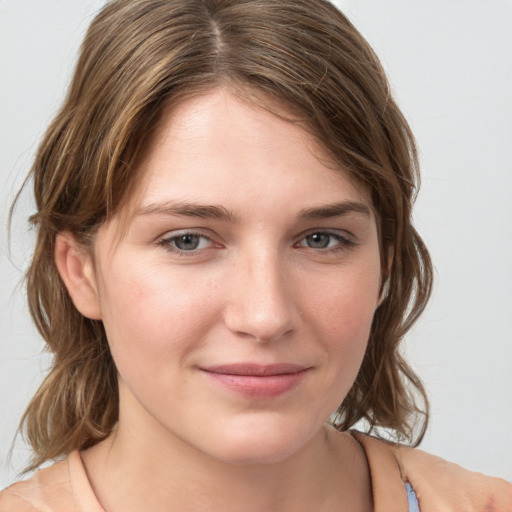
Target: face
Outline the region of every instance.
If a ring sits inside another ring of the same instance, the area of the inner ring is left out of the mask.
[[[168,442],[182,442],[220,460],[244,463],[279,461],[300,450],[320,432],[326,419],[339,406],[355,379],[365,351],[374,312],[378,305],[381,274],[376,222],[368,200],[341,169],[329,165],[310,135],[295,125],[224,92],[216,91],[187,100],[165,117],[140,163],[141,182],[132,203],[134,211],[119,241],[120,220],[115,218],[100,228],[95,243],[94,283],[99,310],[119,373],[121,395],[119,428],[143,429]]]

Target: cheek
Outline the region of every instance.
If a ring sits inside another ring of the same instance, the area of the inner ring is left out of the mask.
[[[328,333],[330,338],[367,337],[378,301],[380,281],[380,273],[375,271],[373,266],[368,269],[363,268],[327,277],[324,281],[316,284],[318,292],[305,295],[306,308],[315,315],[316,319]]]
[[[162,371],[162,361],[171,358],[175,361],[183,360],[189,352],[199,345],[217,315],[215,301],[215,290],[197,275],[197,280],[187,271],[180,273],[170,273],[166,267],[157,265],[147,268],[135,262],[124,261],[113,263],[102,282],[101,291],[103,311],[103,320],[112,353],[120,374],[154,372]]]
[[[322,285],[317,293],[311,293],[304,296],[304,322],[315,327],[317,336],[322,342],[325,356],[328,360],[329,370],[328,378],[334,387],[346,393],[355,379],[365,353],[378,300],[380,281],[380,273],[373,265],[361,267],[350,271],[333,275],[318,283]],[[343,385],[338,388],[339,383]]]
[[[300,314],[304,330],[303,335],[306,350],[314,347],[319,369],[308,403],[308,409],[314,402],[317,416],[325,419],[337,409],[346,397],[356,378],[365,354],[375,310],[377,306],[380,281],[380,274],[377,257],[370,258],[367,266],[358,260],[358,265],[347,265],[346,267],[328,268],[321,273],[305,272],[299,286],[293,292],[300,302]]]

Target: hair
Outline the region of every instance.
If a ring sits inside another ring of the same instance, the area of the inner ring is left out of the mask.
[[[249,99],[259,95],[287,105],[332,157],[367,191],[376,214],[382,264],[384,299],[375,313],[365,357],[353,386],[331,421],[338,430],[347,430],[363,419],[369,430],[389,429],[396,439],[418,444],[425,432],[428,419],[428,401],[422,383],[400,354],[400,342],[426,306],[432,287],[432,264],[427,250],[412,224],[411,210],[419,184],[417,153],[411,130],[392,97],[384,71],[370,46],[344,15],[326,0],[113,0],[99,12],[87,31],[67,97],[40,144],[31,172],[38,211],[30,218],[37,231],[35,250],[26,277],[30,312],[54,359],[52,368],[23,415],[21,427],[34,452],[30,469],[77,449],[86,449],[110,435],[118,420],[117,372],[101,321],[87,319],[76,310],[58,273],[54,259],[56,234],[70,231],[83,246],[90,248],[99,225],[120,210],[129,197],[137,177],[135,161],[165,108],[171,108],[186,97],[224,86]]]

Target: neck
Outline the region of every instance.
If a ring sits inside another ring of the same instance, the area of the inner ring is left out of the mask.
[[[106,440],[82,454],[92,485],[106,512],[157,511],[200,511],[204,512],[231,511],[257,512],[273,510],[298,512],[331,510],[371,510],[371,496],[368,471],[361,448],[349,434],[342,434],[324,428],[297,453],[283,461],[267,464],[231,464],[208,457],[183,442],[173,443],[173,447],[153,446],[151,439],[144,439],[143,443],[134,443],[132,437],[120,429]]]
[[[336,432],[333,428],[323,427],[291,454],[276,461],[253,461],[238,463],[223,460],[199,449],[169,431],[138,406],[136,402],[129,407],[122,407],[118,427],[109,438],[81,454],[93,489],[106,512],[133,512],[143,510],[147,512],[180,511],[223,512],[231,511],[258,512],[276,510],[287,512],[347,510],[354,512],[371,509],[371,497],[369,473],[364,452],[359,444],[350,434]],[[132,398],[124,396],[125,402]]]

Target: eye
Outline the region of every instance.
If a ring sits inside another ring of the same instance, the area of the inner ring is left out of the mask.
[[[343,249],[354,244],[355,243],[337,233],[322,231],[317,231],[308,234],[299,241],[298,246],[321,250],[325,249],[330,250]]]
[[[196,233],[190,233],[186,232],[184,233],[180,233],[173,236],[164,238],[165,239],[160,240],[159,244],[171,252],[179,253],[192,252],[208,248],[212,245],[212,241],[206,236]]]

